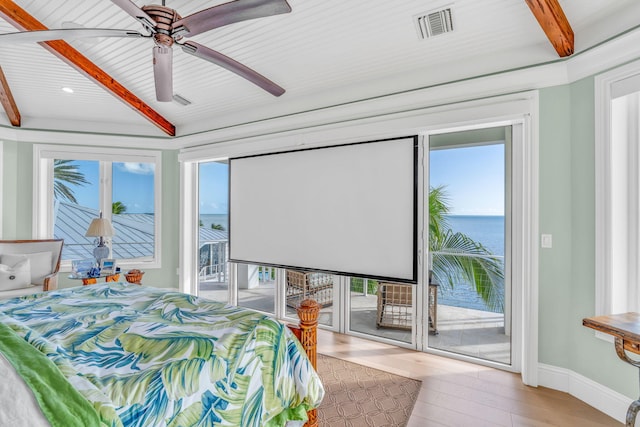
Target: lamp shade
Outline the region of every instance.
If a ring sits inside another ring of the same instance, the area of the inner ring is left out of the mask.
[[[89,237],[109,237],[115,235],[113,228],[109,219],[103,218],[102,217],[93,219],[85,235]]]

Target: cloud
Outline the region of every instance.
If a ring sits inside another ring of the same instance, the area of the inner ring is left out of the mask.
[[[154,164],[150,163],[127,162],[118,164],[119,168],[127,172],[142,175],[153,175],[155,170]]]
[[[228,214],[228,205],[226,201],[206,201],[200,200],[200,212],[203,214]]]

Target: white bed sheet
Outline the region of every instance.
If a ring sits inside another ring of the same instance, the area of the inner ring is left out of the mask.
[[[52,427],[41,411],[31,390],[14,369],[8,360],[0,352],[0,426],[25,427]]]

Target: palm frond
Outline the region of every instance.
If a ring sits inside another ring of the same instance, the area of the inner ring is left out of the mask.
[[[112,213],[115,214],[122,214],[126,212],[127,211],[127,207],[122,202],[118,201],[112,203]]]
[[[431,187],[429,194],[429,248],[432,259],[432,273],[438,283],[452,288],[461,283],[469,283],[484,302],[490,310],[503,311],[504,305],[504,268],[502,260],[494,255],[480,243],[475,241],[467,235],[452,230],[446,220],[446,215],[449,211],[448,200],[444,186]]]
[[[441,236],[437,240],[433,241],[431,250],[433,258],[432,270],[437,282],[452,288],[462,282],[471,284],[490,310],[502,310],[504,305],[503,289],[503,268],[502,261],[483,246],[464,234],[449,229]]]
[[[429,193],[429,230],[430,236],[442,234],[449,226],[446,216],[449,213],[448,198],[445,191],[445,186],[440,186],[436,187],[431,187]]]
[[[61,199],[65,199],[73,203],[77,203],[73,190],[70,186],[82,186],[89,183],[86,179],[83,173],[80,172],[77,165],[72,163],[72,160],[68,160],[54,159],[54,197]]]

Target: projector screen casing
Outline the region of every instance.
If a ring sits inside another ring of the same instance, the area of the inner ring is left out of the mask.
[[[406,283],[417,283],[418,274],[417,245],[417,169],[418,137],[406,137],[233,158],[229,159],[229,243],[230,261],[312,271],[320,271],[343,275]]]

